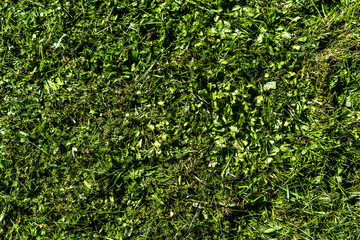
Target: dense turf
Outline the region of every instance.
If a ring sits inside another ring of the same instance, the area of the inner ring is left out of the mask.
[[[358,1],[344,0],[272,0],[211,0],[67,1],[16,1],[4,0],[0,7],[0,239],[315,239],[351,239],[358,235],[360,211],[360,139],[360,69],[359,65],[360,7]]]

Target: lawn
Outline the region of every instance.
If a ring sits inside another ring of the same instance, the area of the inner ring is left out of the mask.
[[[0,239],[261,239],[356,239],[360,230],[360,3],[355,0],[136,0],[81,0],[77,1],[63,0],[3,0],[0,6]]]

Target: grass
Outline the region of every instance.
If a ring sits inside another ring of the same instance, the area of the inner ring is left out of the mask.
[[[5,0],[0,8],[0,238],[7,239],[355,239],[359,229],[360,150],[359,131],[360,124],[359,3],[351,0],[243,1],[232,0],[178,1],[125,1],[15,1]]]

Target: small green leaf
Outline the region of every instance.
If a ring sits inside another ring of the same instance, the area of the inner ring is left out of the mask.
[[[198,93],[202,98],[206,99],[210,99],[210,95],[207,91],[206,89],[201,89],[203,90],[199,90]]]
[[[235,126],[230,126],[230,128],[231,132],[238,133],[239,131],[239,129]]]
[[[91,183],[90,183],[86,181],[84,181],[84,185],[88,188],[91,189],[92,187]]]
[[[298,51],[302,48],[298,45],[293,45],[292,48]]]
[[[240,5],[235,5],[232,10],[232,11],[236,11],[242,8],[241,7]]]
[[[283,228],[281,227],[275,227],[273,228],[269,228],[264,230],[263,233],[268,234],[274,233],[275,232]]]
[[[291,39],[291,34],[289,32],[283,31],[285,32],[282,32],[280,36],[283,38],[287,39]]]
[[[229,61],[221,59],[220,62],[220,63],[225,65],[229,63],[227,62]]]
[[[301,37],[297,39],[299,40],[297,41],[302,42],[306,42],[307,41],[307,37]]]
[[[263,86],[264,90],[267,90],[276,89],[276,82],[274,81],[270,82],[268,82]]]

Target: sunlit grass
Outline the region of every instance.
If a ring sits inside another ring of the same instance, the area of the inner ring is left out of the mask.
[[[0,239],[227,239],[351,239],[357,236],[359,208],[359,122],[360,118],[359,69],[359,3],[355,1],[227,1],[143,1],[61,1],[3,2],[0,9]]]

